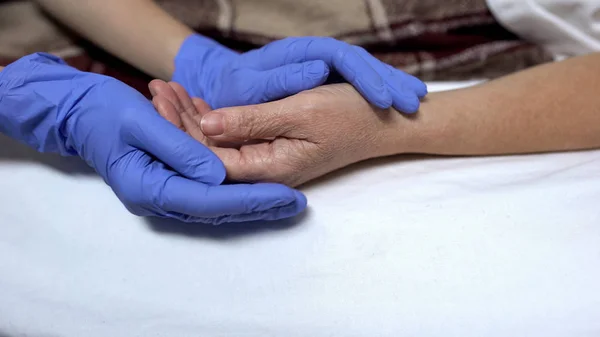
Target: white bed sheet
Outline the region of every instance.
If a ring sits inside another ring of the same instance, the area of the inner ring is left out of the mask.
[[[395,158],[364,163],[337,173],[305,188],[311,211],[297,219],[280,223],[211,227],[141,219],[128,214],[106,185],[79,161],[37,154],[3,137],[0,141],[0,335],[15,336],[262,336],[384,336],[389,337],[412,336],[545,336],[600,336],[600,151],[528,156],[481,158]]]

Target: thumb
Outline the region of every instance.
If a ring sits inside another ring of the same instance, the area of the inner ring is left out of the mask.
[[[127,112],[135,117],[126,117],[130,121],[123,124],[122,135],[128,144],[151,155],[185,177],[205,184],[220,185],[225,178],[225,168],[216,155],[205,146],[174,126],[154,112],[148,116],[144,116],[137,111]]]
[[[311,89],[322,85],[327,79],[329,75],[329,68],[326,63],[320,60],[315,60],[302,63],[295,63],[282,66],[277,68],[262,72],[261,86],[257,89],[262,91],[262,101],[267,102],[279,99],[293,95],[302,91]]]
[[[256,105],[225,108],[214,110],[204,115],[201,121],[201,129],[204,134],[214,140],[218,141],[238,143],[244,142],[250,140],[258,140],[279,137],[289,136],[291,132],[298,123],[297,119],[289,109],[290,104],[286,104],[288,99]]]

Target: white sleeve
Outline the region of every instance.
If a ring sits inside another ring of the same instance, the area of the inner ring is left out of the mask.
[[[487,0],[490,9],[499,22],[514,33],[532,42],[545,46],[547,50],[557,57],[565,57],[585,54],[600,51],[600,0]]]

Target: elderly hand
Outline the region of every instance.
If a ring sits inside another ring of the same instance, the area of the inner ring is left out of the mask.
[[[235,181],[262,182],[276,182],[296,186],[320,176],[353,163],[375,157],[398,153],[397,144],[390,144],[388,139],[396,139],[390,134],[399,132],[398,120],[406,118],[394,111],[378,109],[368,104],[351,86],[344,84],[324,86],[292,96],[282,100],[259,105],[227,108],[211,111],[207,104],[197,98],[191,99],[182,87],[172,82],[168,84],[161,81],[153,81],[150,86],[153,96],[153,102],[160,114],[196,139],[208,146],[225,164],[228,178]]]
[[[199,35],[192,35],[184,41],[175,60],[175,69],[173,80],[183,86],[192,96],[201,97],[214,108],[262,103],[286,97],[322,85],[328,78],[330,71],[335,71],[356,88],[369,102],[381,108],[388,108],[392,106],[399,110],[409,113],[416,112],[420,104],[419,99],[426,95],[427,89],[423,82],[378,60],[362,48],[345,43],[332,38],[320,37],[296,37],[275,41],[261,48],[243,54],[239,54],[222,46],[214,41]]]

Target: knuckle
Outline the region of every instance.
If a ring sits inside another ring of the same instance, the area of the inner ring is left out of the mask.
[[[247,138],[250,134],[251,128],[254,123],[251,116],[250,118],[251,112],[249,111],[245,113],[239,113],[237,110],[233,113],[226,113],[224,116],[225,135],[231,136],[235,138]]]
[[[261,128],[265,121],[256,107],[249,107],[248,111],[244,112],[238,111],[232,114],[228,114],[225,119],[225,124],[228,131],[238,135],[245,140],[249,140],[253,137],[261,136],[260,135]]]
[[[328,36],[326,37],[318,37],[324,42],[330,44],[336,44],[340,42],[340,41],[332,37]]]
[[[147,197],[145,198],[148,203],[156,208],[160,210],[164,210],[169,203],[168,195],[165,190],[169,180],[175,176],[173,173],[163,180],[156,181],[152,183],[148,191]]]
[[[311,50],[311,46],[313,45],[316,40],[313,38],[308,38],[308,40],[306,44],[305,51],[303,52],[307,53]]]
[[[147,171],[141,171],[134,181],[129,180],[129,181],[121,179],[114,181],[112,185],[113,189],[121,201],[127,206],[133,209],[139,209],[140,206],[150,205],[151,201],[148,197],[147,184]]]
[[[360,46],[352,45],[354,46],[351,46],[352,49],[360,55],[362,53],[368,53],[365,48],[364,48]]]
[[[166,208],[170,203],[165,187],[169,179],[173,177],[174,175],[164,178],[151,177],[143,174],[142,180],[137,188],[131,188],[120,195],[122,201],[133,214],[140,216],[151,214],[164,214]]]
[[[294,43],[298,41],[298,38],[296,37],[286,37],[278,41],[283,44],[290,44]],[[276,42],[273,43],[277,43],[277,40]]]
[[[239,108],[229,109],[223,116],[225,125],[227,130],[236,130],[242,127],[247,124],[252,123],[254,118],[254,112],[251,105],[246,108]]]
[[[261,101],[260,96],[260,92],[255,86],[251,85],[247,85],[244,87],[240,88],[239,93],[239,99],[234,99],[234,103],[239,101],[240,105],[253,104],[260,103]]]
[[[343,60],[349,54],[355,52],[352,50],[352,46],[349,45],[345,43],[342,43],[337,50],[336,55],[336,56],[339,60]]]
[[[290,74],[296,73],[300,71],[302,71],[302,66],[299,64],[294,64],[287,70],[289,71],[283,71],[273,78],[273,79],[275,83],[273,83],[275,88],[277,88],[279,92],[284,94],[289,93],[288,79]]]
[[[287,79],[287,72],[283,71],[278,72],[273,74],[267,78],[266,83],[266,89],[261,98],[260,103],[264,103],[280,97],[288,92]]]
[[[235,180],[246,182],[253,182],[270,180],[268,174],[272,171],[266,168],[272,166],[271,156],[258,156],[250,149],[246,147],[242,147],[240,150],[241,154],[236,165],[238,169],[235,173]]]
[[[259,64],[263,64],[266,62],[266,58],[270,57],[272,55],[277,53],[281,48],[286,46],[287,42],[286,39],[281,39],[283,40],[279,40],[272,42],[271,42],[263,46],[259,49],[255,50],[257,56],[259,60]],[[254,51],[252,51],[248,53],[252,53]]]
[[[309,92],[302,92],[297,95],[298,101],[293,104],[294,109],[299,113],[293,114],[294,118],[299,118],[303,120],[312,119],[321,114],[319,112],[327,110],[332,96],[332,88],[329,86],[322,86],[314,89]]]

